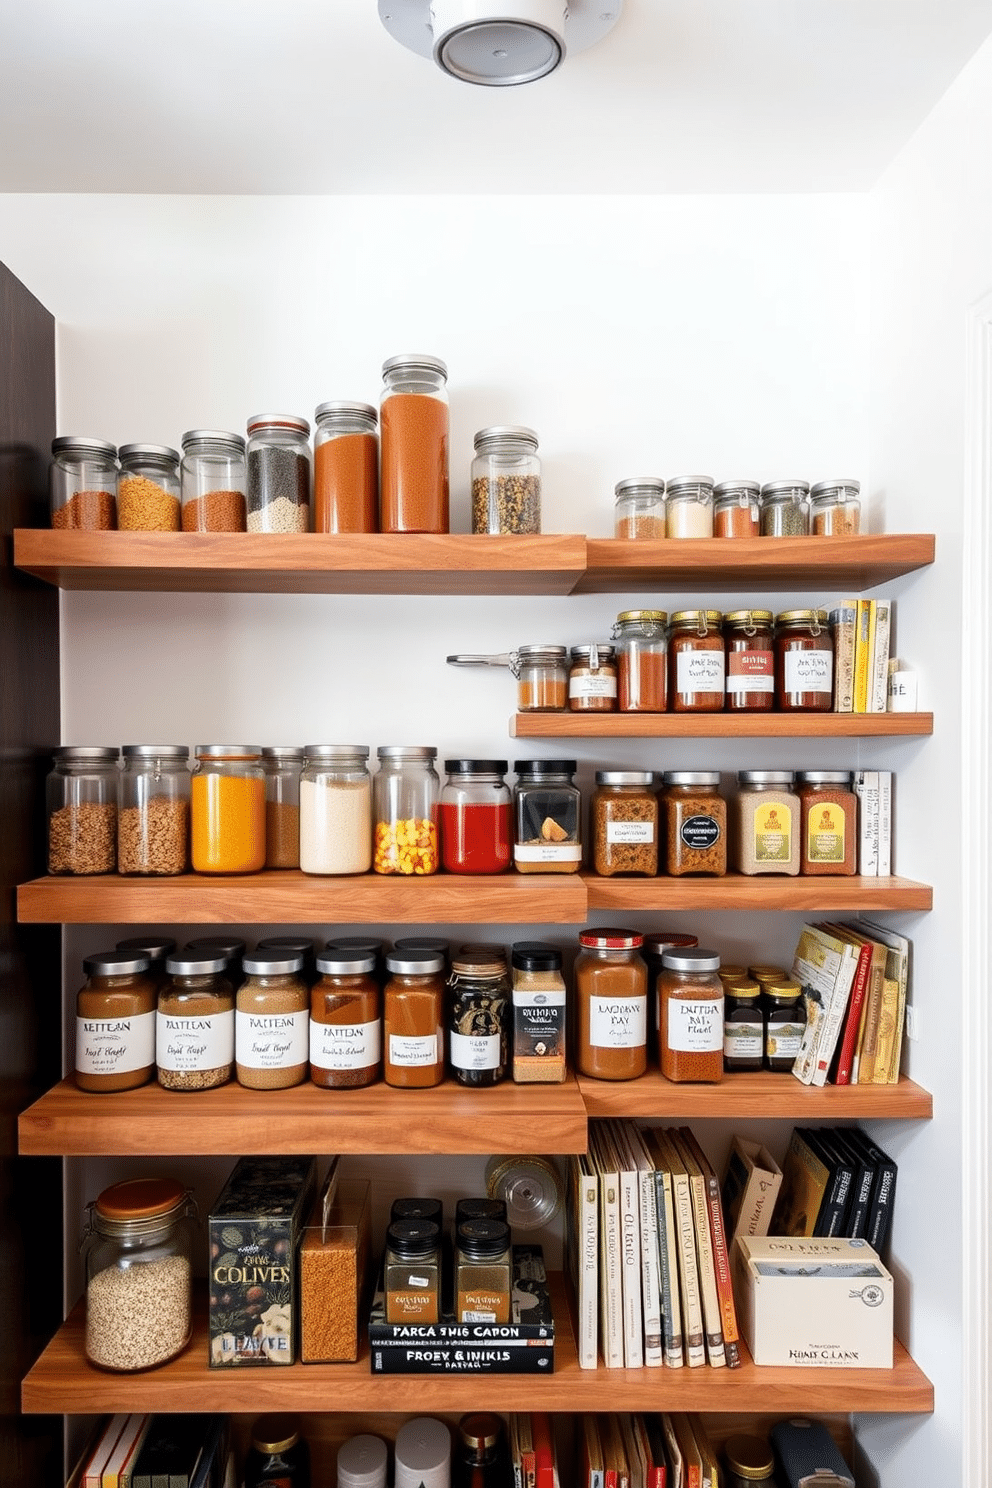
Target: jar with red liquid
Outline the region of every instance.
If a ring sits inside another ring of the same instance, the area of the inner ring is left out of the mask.
[[[726,710],[731,711],[767,711],[775,708],[775,659],[772,612],[767,610],[740,610],[726,613],[723,622],[726,657]]]
[[[442,866],[446,871],[464,874],[494,874],[508,871],[512,862],[513,834],[512,797],[504,777],[509,765],[506,760],[449,759],[445,761],[447,780],[440,797],[441,841]]]

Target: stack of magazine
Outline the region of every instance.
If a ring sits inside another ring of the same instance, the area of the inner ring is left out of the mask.
[[[792,967],[793,977],[802,984],[807,1024],[792,1073],[804,1084],[893,1084],[898,1082],[909,979],[911,944],[908,939],[872,922],[861,920],[854,924],[823,922],[806,924],[801,932]]]

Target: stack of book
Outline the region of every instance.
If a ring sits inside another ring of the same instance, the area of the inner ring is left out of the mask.
[[[804,1084],[894,1084],[899,1077],[909,975],[911,946],[908,939],[864,919],[853,925],[830,922],[807,923],[802,929],[793,963],[792,974],[802,985],[807,1020],[802,1043],[791,1073]]]
[[[783,1161],[781,1185],[771,1222],[771,1235],[857,1239],[866,1241],[878,1255],[882,1255],[890,1234],[897,1176],[897,1163],[858,1127],[795,1127]]]
[[[855,770],[853,774],[853,789],[858,800],[858,825],[857,870],[861,877],[888,877],[892,871],[893,773],[886,770]]]
[[[220,1488],[233,1479],[228,1417],[219,1415],[147,1415],[122,1413],[107,1419],[98,1430],[72,1481],[79,1488],[151,1488],[165,1482],[169,1488]]]
[[[883,713],[887,710],[888,690],[888,667],[894,606],[890,601],[845,599],[829,614],[834,640],[834,711],[848,713]]]
[[[616,1413],[582,1416],[579,1449],[579,1468],[574,1481],[578,1488],[692,1488],[715,1488],[720,1480],[716,1455],[699,1415],[658,1413],[642,1414]]]

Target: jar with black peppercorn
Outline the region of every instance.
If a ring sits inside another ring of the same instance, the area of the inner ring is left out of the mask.
[[[472,494],[472,532],[478,534],[535,534],[541,531],[541,466],[538,454],[538,436],[533,430],[522,426],[494,426],[477,431],[474,440],[474,456],[471,468]]]
[[[247,532],[290,533],[307,532],[310,526],[310,499],[311,469],[309,440],[310,426],[306,418],[294,415],[259,414],[249,419],[247,425],[246,470]]]

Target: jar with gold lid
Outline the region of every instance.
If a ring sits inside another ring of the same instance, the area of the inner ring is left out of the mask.
[[[772,1448],[766,1440],[752,1435],[738,1434],[727,1438],[724,1447],[724,1458],[726,1466],[726,1475],[723,1480],[727,1488],[749,1488],[756,1483],[774,1484],[774,1458]]]
[[[833,705],[834,643],[826,609],[798,609],[778,613],[775,624],[776,679],[776,699],[779,711],[831,711]]]
[[[677,612],[672,615],[669,642],[669,697],[674,711],[710,712],[723,710],[725,703],[725,659],[721,611],[696,609]]]
[[[772,612],[762,609],[729,611],[722,616],[726,658],[726,710],[744,712],[773,710],[775,706],[775,656]]]
[[[667,707],[667,612],[660,610],[626,610],[619,613],[613,628],[617,667],[618,706],[620,712],[665,712]]]

